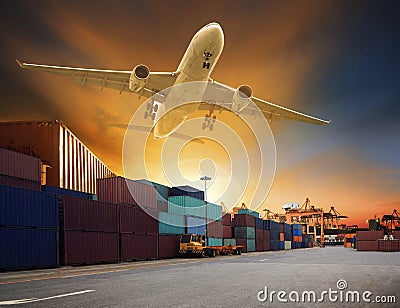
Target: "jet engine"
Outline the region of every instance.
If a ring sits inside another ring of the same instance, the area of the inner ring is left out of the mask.
[[[149,68],[145,65],[141,64],[135,67],[132,72],[130,78],[129,87],[131,91],[136,92],[140,91],[145,85],[148,79],[150,72]]]
[[[239,113],[245,108],[247,107],[250,102],[252,95],[252,88],[247,85],[241,85],[241,86],[237,88],[233,96],[232,103],[232,108],[234,112]]]

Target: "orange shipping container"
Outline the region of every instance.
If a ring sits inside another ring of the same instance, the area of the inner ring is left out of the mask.
[[[280,241],[283,242],[284,240],[284,233],[281,232],[280,235]]]

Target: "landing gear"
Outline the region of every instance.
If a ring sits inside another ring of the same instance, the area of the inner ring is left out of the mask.
[[[144,114],[144,118],[147,119],[149,116],[154,122],[155,118],[155,117],[159,107],[158,104],[154,100],[153,103],[151,103],[149,102],[146,107],[146,110]]]
[[[215,105],[211,105],[209,113],[205,114],[204,122],[202,126],[203,131],[204,130],[207,128],[211,131],[213,131],[214,125],[216,121],[217,118],[216,115],[213,115],[214,110],[215,106],[214,108]],[[222,111],[221,109],[220,114]]]

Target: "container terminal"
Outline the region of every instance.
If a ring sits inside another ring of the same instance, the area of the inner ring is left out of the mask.
[[[134,180],[117,176],[103,163],[59,120],[0,123],[0,273],[0,289],[9,285],[9,292],[1,292],[0,305],[9,303],[4,296],[13,294],[19,284],[64,279],[71,277],[94,277],[113,274],[137,272],[141,275],[153,275],[150,269],[170,271],[172,267],[182,270],[187,270],[202,280],[198,267],[209,265],[215,271],[236,271],[245,275],[238,267],[244,259],[252,264],[256,261],[261,274],[290,262],[300,265],[305,264],[313,271],[319,255],[333,264],[340,261],[350,263],[363,259],[366,267],[369,263],[367,253],[398,268],[400,233],[400,220],[396,210],[380,219],[375,217],[369,221],[369,228],[342,225],[341,219],[348,218],[333,207],[327,211],[311,204],[310,198],[306,200],[301,207],[299,203],[284,204],[282,214],[264,210],[262,214],[247,208],[244,203],[230,210],[223,204],[214,204],[205,200],[204,191],[187,186],[170,187],[144,179]],[[297,273],[296,277],[301,282],[299,268],[287,266]],[[331,273],[333,277],[342,271],[338,268]],[[254,273],[255,268],[246,268],[246,273]],[[270,268],[262,269],[262,265],[270,264]],[[237,288],[244,282],[238,278]],[[173,301],[167,305],[176,306],[178,302]],[[283,275],[289,275],[287,270],[282,270]],[[200,301],[192,306],[203,306]],[[145,305],[139,300],[137,306]],[[157,302],[148,302],[153,307]],[[225,302],[218,306],[227,306]]]

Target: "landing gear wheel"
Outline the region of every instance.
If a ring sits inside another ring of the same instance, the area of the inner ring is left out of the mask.
[[[149,115],[149,113],[147,110],[144,114],[144,117],[146,120]]]
[[[156,112],[158,111],[159,105],[158,104],[154,104],[153,111]]]
[[[151,118],[154,122],[156,114],[157,113],[154,113],[151,115]]]

